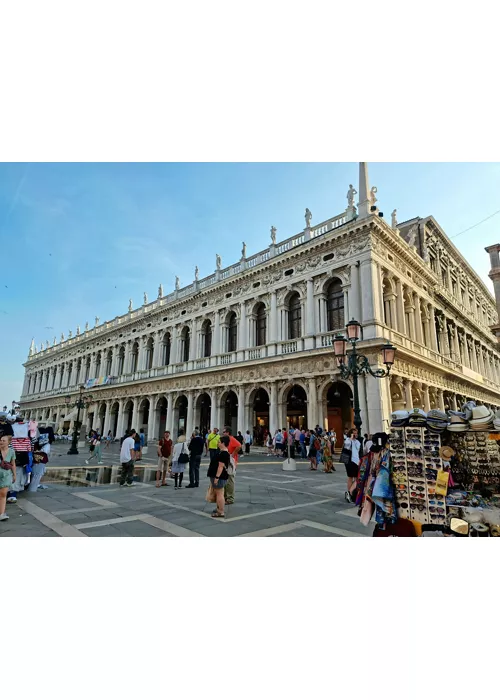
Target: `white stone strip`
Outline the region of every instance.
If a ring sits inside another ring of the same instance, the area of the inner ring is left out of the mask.
[[[230,522],[257,517],[264,515],[301,508],[305,508],[313,506],[331,502],[331,499],[323,499],[318,501],[292,505],[270,510],[263,511],[256,513],[252,513],[234,517],[230,518],[221,519],[221,522]]]
[[[256,531],[243,534],[237,537],[267,537],[286,532],[292,531],[304,527],[299,523],[290,523]]]
[[[151,515],[147,515],[139,518],[144,522],[156,528],[178,537],[204,537],[201,534],[183,527],[177,525]]]
[[[74,527],[80,530],[117,524],[125,522],[129,522],[143,519],[147,514],[142,514],[120,517],[98,521],[90,522],[86,522],[74,525]]]
[[[337,511],[336,510],[336,514],[344,515],[347,516],[357,518],[359,519],[358,513],[358,509],[357,507],[353,507],[345,510]]]
[[[53,511],[53,515],[70,515],[76,513],[87,513],[102,510],[107,508],[107,506],[90,506],[85,508],[71,509],[59,510]],[[117,504],[112,507],[117,508],[122,507],[122,504]]]
[[[170,507],[174,509],[182,510],[198,515],[205,517],[211,518],[211,514],[206,512],[190,508],[169,502],[162,499],[156,497],[152,497],[148,496],[138,495],[139,498],[142,498],[147,500],[156,502]]]
[[[290,488],[286,486],[276,486],[275,485],[268,487],[272,490],[283,490],[287,492],[303,495],[307,495],[317,497],[319,494],[294,488]],[[329,500],[333,500],[333,495]]]
[[[116,506],[117,504],[114,502],[94,496],[90,494],[78,492],[72,492],[71,495],[91,502],[101,506],[106,507]]]
[[[71,525],[64,522],[51,513],[43,509],[31,502],[26,500],[19,502],[18,500],[18,506],[27,513],[31,515],[41,523],[55,532],[62,537],[86,537],[86,535]]]
[[[252,476],[247,476],[239,475],[239,479],[244,479],[263,482],[267,483],[284,485],[285,484],[292,483],[292,481],[287,482],[282,480],[276,481],[278,480],[266,479],[260,478]],[[298,478],[292,478],[292,480],[296,482],[301,482],[305,479]]]
[[[326,525],[320,523],[307,520],[303,520],[298,522],[305,527],[314,528],[323,531],[338,535],[344,537],[364,537],[369,536],[370,531],[367,532],[367,535],[360,533]]]

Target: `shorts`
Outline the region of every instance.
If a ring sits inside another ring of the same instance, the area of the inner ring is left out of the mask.
[[[359,466],[352,461],[345,465],[346,469],[347,476],[351,478],[357,478],[359,470]]]
[[[216,485],[214,482],[214,478],[212,477],[211,476],[210,480],[212,487],[217,490],[218,489],[222,489],[226,486],[227,482],[227,480],[219,479]]]

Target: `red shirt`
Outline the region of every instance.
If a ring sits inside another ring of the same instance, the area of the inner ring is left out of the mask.
[[[159,444],[160,450],[162,457],[169,457],[171,454],[172,448],[172,444],[173,444],[171,439],[165,440],[167,439],[160,439]]]
[[[230,438],[229,447],[228,445],[228,450],[230,454],[233,458],[236,464],[238,463],[238,454],[234,453],[236,449],[241,448],[241,443],[233,436],[229,436]]]

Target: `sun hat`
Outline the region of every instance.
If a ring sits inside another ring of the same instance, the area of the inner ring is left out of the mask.
[[[450,412],[450,416],[449,420],[450,424],[467,425],[468,421],[465,419],[464,414],[456,412]]]
[[[403,427],[407,425],[409,415],[408,411],[404,410],[395,410],[391,415],[391,427]]]
[[[445,421],[443,422],[448,422],[448,417],[446,413],[445,412],[438,409],[431,409],[427,414],[427,421],[436,421],[440,422]]]
[[[471,426],[475,424],[482,423],[488,423],[492,421],[494,416],[492,412],[484,405],[473,407],[472,412],[472,416],[469,420]]]
[[[468,424],[459,424],[461,423],[452,424],[450,423],[447,428],[447,430],[453,433],[468,432],[469,428]]]
[[[452,458],[451,457],[455,455],[455,451],[452,447],[448,446],[444,446],[440,448],[439,453],[440,456],[443,460],[448,461]]]
[[[472,416],[472,409],[476,407],[476,403],[473,401],[468,401],[462,406],[461,411],[465,414],[465,418],[469,421]]]

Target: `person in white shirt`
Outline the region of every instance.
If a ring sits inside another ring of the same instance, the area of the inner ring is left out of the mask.
[[[250,446],[252,443],[252,438],[249,430],[247,430],[245,435],[244,438],[245,450],[245,454],[249,454],[250,452]]]
[[[345,465],[347,474],[347,490],[345,493],[346,502],[353,503],[354,501],[352,494],[356,486],[360,458],[361,444],[358,439],[358,432],[356,428],[349,430],[343,446],[343,450],[350,451],[350,461]]]
[[[135,460],[134,440],[129,431],[121,446],[120,456],[120,460],[122,467],[120,479],[120,486],[126,485],[127,486],[132,486],[133,482],[133,476]]]

